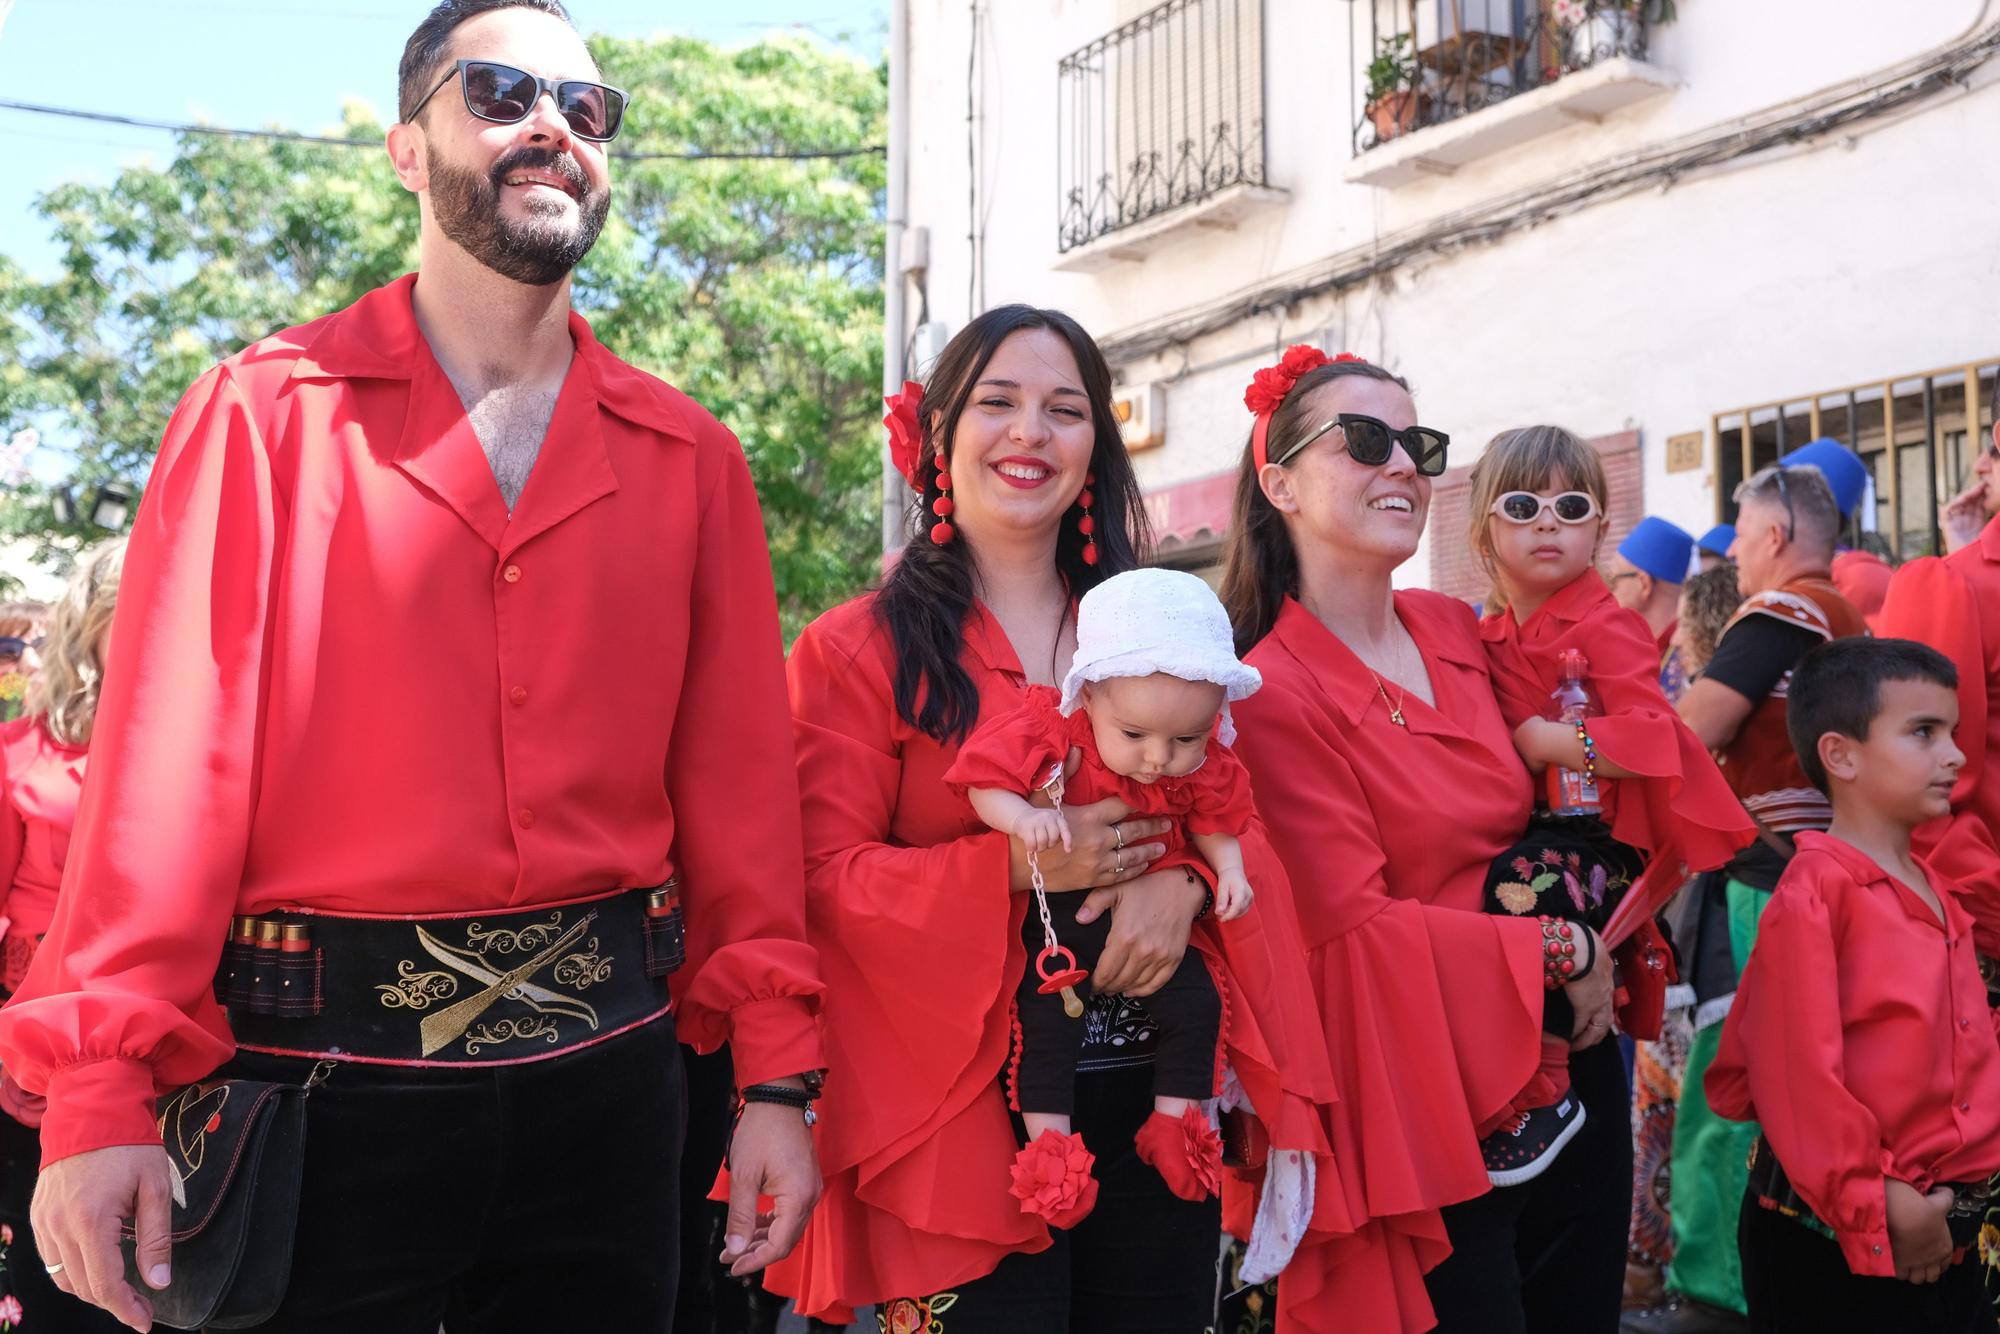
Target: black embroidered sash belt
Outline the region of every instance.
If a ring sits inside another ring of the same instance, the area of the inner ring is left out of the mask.
[[[1793,1187],[1768,1142],[1761,1134],[1750,1151],[1748,1193],[1758,1206],[1776,1212],[1830,1238],[1836,1235],[1830,1226],[1820,1219]],[[1988,1208],[1994,1197],[1995,1179],[1983,1182],[1937,1182],[1952,1190],[1955,1204],[1945,1218],[1956,1253],[1962,1253],[1975,1245]]]
[[[214,983],[239,1047],[264,1052],[405,1065],[502,1064],[538,1060],[603,1040],[663,1015],[670,1005],[664,980],[684,959],[684,933],[677,881],[654,889],[614,891],[575,903],[453,917],[363,917],[300,911],[236,918]]]

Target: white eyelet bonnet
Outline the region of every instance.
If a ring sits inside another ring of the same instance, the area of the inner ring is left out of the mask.
[[[1235,732],[1227,703],[1249,696],[1262,686],[1261,673],[1237,659],[1229,616],[1208,584],[1194,574],[1164,569],[1141,569],[1112,576],[1085,594],[1078,607],[1076,655],[1062,685],[1061,713],[1067,717],[1080,707],[1080,692],[1084,683],[1162,673],[1183,679],[1220,684],[1226,691],[1218,735],[1223,744],[1233,744]]]

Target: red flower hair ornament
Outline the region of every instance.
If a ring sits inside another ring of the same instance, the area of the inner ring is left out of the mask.
[[[1257,417],[1253,432],[1253,456],[1258,469],[1268,462],[1267,434],[1271,417],[1300,379],[1310,372],[1325,365],[1352,362],[1365,362],[1364,358],[1345,352],[1332,357],[1309,345],[1294,345],[1286,350],[1278,363],[1256,371],[1244,395],[1245,407]]]
[[[922,490],[918,473],[918,464],[922,441],[921,407],[924,394],[923,384],[906,380],[898,394],[885,397],[884,402],[889,410],[883,420],[889,436],[891,459],[898,471],[913,489]]]

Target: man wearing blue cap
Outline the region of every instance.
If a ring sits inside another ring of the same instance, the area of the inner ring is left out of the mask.
[[[1781,461],[1785,467],[1810,466],[1820,469],[1834,495],[1843,526],[1848,525],[1865,497],[1871,475],[1868,465],[1852,450],[1830,437],[1821,437],[1788,454]],[[1882,608],[1894,571],[1890,565],[1874,552],[1842,546],[1838,551],[1831,566],[1831,577],[1837,589],[1864,617],[1872,628]]]
[[[1697,554],[1701,573],[1729,562],[1728,550],[1735,540],[1736,531],[1733,525],[1720,523],[1713,526],[1697,539]]]
[[[1661,661],[1660,682],[1670,701],[1678,698],[1685,686],[1685,676],[1672,642],[1677,623],[1681,587],[1687,576],[1695,540],[1677,525],[1655,516],[1646,516],[1621,541],[1612,557],[1606,581],[1618,605],[1641,614],[1654,634]]]

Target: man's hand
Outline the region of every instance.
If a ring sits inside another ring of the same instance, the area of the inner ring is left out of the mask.
[[[1897,1277],[1917,1285],[1937,1282],[1949,1265],[1953,1246],[1946,1219],[1955,1199],[1950,1189],[1941,1186],[1922,1196],[1909,1183],[1885,1177],[1885,1212]]]
[[[1132,882],[1091,892],[1075,916],[1079,922],[1089,922],[1107,910],[1116,913],[1091,983],[1094,992],[1118,993],[1137,998],[1152,994],[1169,980],[1187,949],[1192,924],[1207,898],[1207,887],[1180,867],[1148,874]]]
[[[128,1285],[119,1240],[122,1219],[135,1219],[139,1270],[153,1289],[164,1289],[170,1281],[172,1169],[165,1149],[157,1145],[112,1146],[56,1161],[41,1173],[31,1208],[31,1223],[43,1263],[55,1271],[51,1276],[57,1287],[107,1311],[133,1330],[146,1331],[152,1328],[153,1310],[150,1299]]]
[[[753,1273],[788,1255],[798,1243],[822,1188],[813,1141],[800,1109],[777,1104],[751,1103],[744,1106],[729,1150],[730,1190],[724,1249],[719,1257],[735,1278]],[[759,1196],[770,1196],[774,1207],[769,1215],[759,1214]]]
[[[1985,507],[1986,482],[1984,476],[1976,476],[1971,484],[1939,508],[1939,519],[1946,555],[1959,550],[1977,540],[1988,519]]]

